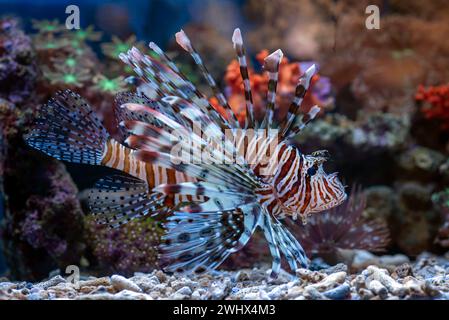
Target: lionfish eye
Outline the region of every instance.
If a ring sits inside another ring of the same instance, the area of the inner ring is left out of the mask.
[[[307,170],[307,174],[310,176],[311,176],[315,175],[316,171],[317,171],[314,165],[313,167],[311,167]]]

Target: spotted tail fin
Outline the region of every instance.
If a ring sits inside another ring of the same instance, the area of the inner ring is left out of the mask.
[[[59,92],[45,105],[41,109],[36,120],[34,125],[29,133],[25,136],[25,140],[28,145],[43,152],[52,157],[69,162],[96,165],[100,164],[109,136],[106,130],[89,105],[77,94],[69,90],[63,92]]]

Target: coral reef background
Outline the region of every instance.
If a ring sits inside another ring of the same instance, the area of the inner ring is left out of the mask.
[[[0,0],[0,210],[1,238],[0,273],[12,280],[35,281],[45,278],[52,272],[62,273],[68,265],[77,265],[87,275],[106,276],[115,273],[130,277],[136,272],[150,272],[158,268],[156,248],[160,239],[152,235],[163,233],[160,223],[149,218],[112,231],[95,224],[85,206],[86,193],[96,180],[112,171],[103,168],[72,165],[53,160],[25,146],[23,140],[35,113],[56,90],[70,89],[84,96],[94,108],[111,134],[118,135],[113,108],[115,95],[122,91],[143,89],[132,73],[118,58],[118,54],[136,46],[143,50],[149,41],[156,41],[175,58],[183,72],[201,89],[206,88],[189,58],[177,48],[170,36],[181,28],[187,32],[226,94],[232,107],[241,119],[244,115],[243,87],[230,38],[234,27],[239,26],[247,35],[247,45],[256,109],[263,109],[268,78],[261,68],[261,62],[268,53],[280,47],[286,56],[281,64],[277,106],[284,112],[288,107],[297,79],[312,62],[318,65],[318,73],[302,108],[305,112],[314,104],[320,105],[324,111],[295,141],[305,154],[325,148],[333,156],[328,170],[339,171],[348,186],[349,200],[340,207],[313,216],[304,227],[299,221],[286,221],[319,269],[342,262],[355,272],[383,260],[372,254],[399,255],[400,261],[409,263],[427,251],[440,258],[449,250],[449,46],[445,38],[448,32],[449,4],[442,0],[428,2],[399,0],[381,1],[284,0],[154,1],[131,4],[97,1],[81,5],[82,29],[68,30],[64,27],[65,2],[41,5],[19,0],[11,7]],[[268,250],[262,237],[256,235],[249,245],[225,261],[223,269],[237,270],[265,265]],[[367,30],[365,9],[368,4],[377,4],[381,11],[380,30]]]

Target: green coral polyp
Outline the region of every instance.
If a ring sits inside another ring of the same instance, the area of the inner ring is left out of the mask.
[[[120,43],[119,45],[118,43],[114,51],[115,55],[117,56],[121,53],[128,51],[130,48],[131,47],[127,44],[125,43]]]
[[[63,76],[64,82],[68,84],[73,84],[77,82],[77,77],[73,74],[67,74]]]
[[[99,86],[105,91],[116,91],[119,87],[117,83],[115,81],[107,79],[104,79],[100,81]]]
[[[73,58],[67,58],[65,62],[66,65],[70,67],[75,67],[77,63],[77,61]]]
[[[76,32],[75,35],[78,39],[82,39],[82,40],[86,39],[88,35],[86,31],[82,30],[80,30]]]
[[[48,31],[51,32],[56,31],[57,28],[53,25],[46,25],[48,26],[44,26],[43,29],[44,31]]]
[[[103,92],[112,93],[116,93],[124,90],[125,88],[125,83],[123,77],[111,78],[109,78],[103,75],[99,74],[94,78],[95,88]]]

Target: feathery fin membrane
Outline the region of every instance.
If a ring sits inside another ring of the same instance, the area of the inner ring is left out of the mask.
[[[249,205],[231,210],[225,211],[193,213],[182,212],[175,212],[173,216],[169,217],[165,225],[166,233],[163,237],[163,243],[160,247],[161,251],[161,264],[166,272],[175,272],[182,273],[191,272],[200,273],[214,269],[220,265],[229,255],[243,247],[247,242],[257,226],[257,210],[254,205]]]
[[[102,158],[109,135],[89,105],[77,94],[69,90],[63,92],[59,92],[44,106],[40,110],[34,126],[29,133],[25,136],[25,140],[28,145],[45,153],[57,159],[75,163],[98,165],[101,163]]]
[[[281,252],[284,256],[293,272],[297,269],[297,263],[298,261],[301,267],[307,268],[308,264],[308,259],[303,249],[299,243],[283,224],[269,214],[265,212],[261,217],[260,225],[268,242],[269,249],[273,259],[271,277],[276,278],[280,272],[281,264]]]
[[[159,193],[149,193],[148,186],[144,181],[128,176],[122,175],[115,175],[101,179],[96,183],[95,188],[91,190],[88,198],[88,202],[91,212],[95,217],[97,222],[101,224],[107,224],[113,229],[132,220],[150,214],[155,214],[163,208],[165,196]]]

